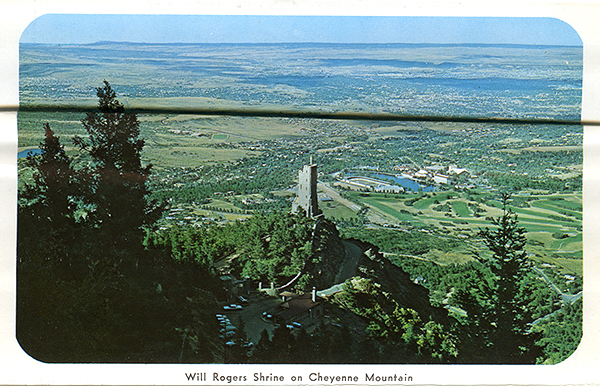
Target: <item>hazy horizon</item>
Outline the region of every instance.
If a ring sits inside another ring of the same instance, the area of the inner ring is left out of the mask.
[[[91,44],[104,41],[158,44],[162,43],[181,44],[230,43],[240,44],[249,43],[298,43],[431,44],[508,44],[548,46],[582,46],[581,38],[571,26],[559,19],[530,17],[409,17],[371,16],[258,16],[222,15],[107,15],[47,14],[37,18],[26,28],[20,39],[21,43],[68,44]]]

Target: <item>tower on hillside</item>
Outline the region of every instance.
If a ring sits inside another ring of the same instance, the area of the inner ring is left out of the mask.
[[[299,172],[298,177],[298,187],[297,196],[293,204],[292,209],[293,212],[297,212],[301,208],[303,209],[308,217],[313,217],[321,213],[318,208],[317,185],[317,165],[314,163],[311,155],[309,165],[305,165]]]

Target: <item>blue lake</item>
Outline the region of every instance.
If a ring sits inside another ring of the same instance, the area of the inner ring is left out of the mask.
[[[25,158],[31,155],[38,155],[42,153],[42,150],[38,148],[39,149],[31,149],[25,150],[18,152],[17,157],[18,158]]]
[[[370,177],[385,181],[394,181],[394,183],[405,188],[416,192],[420,190],[426,192],[430,192],[434,191],[435,187],[427,185],[424,186],[413,180],[406,178],[398,177],[384,174],[372,173]]]

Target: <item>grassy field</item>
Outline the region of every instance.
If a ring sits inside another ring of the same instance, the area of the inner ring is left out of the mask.
[[[218,149],[213,146],[226,142],[231,143],[242,141],[256,141],[300,137],[303,126],[291,120],[280,118],[211,116],[185,115],[178,114],[164,115],[139,114],[138,118],[140,122],[141,137],[147,142],[143,152],[143,161],[159,167],[193,167],[208,163],[236,160],[259,152],[240,151],[233,149]],[[18,117],[19,133],[19,151],[38,147],[44,136],[43,124],[47,122],[60,138],[63,145],[69,150],[72,146],[72,138],[76,136],[87,137],[81,121],[86,114],[80,113],[53,113],[21,112]],[[158,103],[175,103],[176,101],[163,101]]]
[[[430,193],[423,196],[418,194],[388,195],[381,193],[364,193],[354,192],[350,194],[354,201],[358,201],[369,207],[370,211],[380,214],[380,218],[388,221],[390,226],[400,226],[408,223],[414,227],[430,226],[434,227],[448,235],[463,238],[473,237],[480,229],[492,227],[490,217],[498,217],[502,214],[501,203],[485,192],[467,193],[450,191],[448,192]],[[510,207],[518,216],[519,224],[526,229],[528,242],[527,251],[538,260],[555,264],[563,268],[565,272],[582,273],[582,198],[580,194],[561,194],[547,195],[537,194],[526,196],[526,203]],[[466,254],[468,250],[448,252],[430,251],[428,258],[439,262],[462,261],[469,258]]]
[[[159,167],[169,167],[173,166],[182,167],[195,167],[213,163],[217,163],[225,161],[233,160],[245,157],[252,156],[252,152],[234,149],[223,149],[199,146],[170,146],[172,147],[154,149],[145,153],[144,161]]]
[[[334,202],[330,203],[320,204],[320,207],[323,212],[324,216],[328,218],[340,219],[344,219],[346,220],[358,218],[356,212],[343,205]]]
[[[219,148],[214,146],[225,143],[235,143],[241,141],[250,142],[294,137],[298,135],[301,129],[297,124],[285,119],[271,118],[182,115],[173,115],[157,117],[144,115],[140,118],[142,122],[142,135],[146,140],[146,146],[144,150],[144,161],[150,162],[158,167],[191,167],[218,162],[233,161],[246,157],[260,154],[259,150],[252,151],[227,148]]]
[[[85,136],[86,134],[81,124],[81,120],[86,115],[74,113],[50,113],[28,112],[18,112],[18,126],[19,130],[18,137],[18,143],[19,151],[29,148],[38,147],[44,136],[44,124],[48,123],[50,127],[66,146],[71,145],[71,140],[74,135]]]

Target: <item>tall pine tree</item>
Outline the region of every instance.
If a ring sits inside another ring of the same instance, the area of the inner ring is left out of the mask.
[[[16,334],[22,347],[31,355],[40,360],[62,360],[65,354],[76,351],[72,343],[82,338],[81,330],[73,328],[74,320],[70,315],[73,305],[71,294],[80,294],[70,285],[75,281],[86,280],[89,255],[80,251],[81,232],[86,216],[77,217],[77,213],[85,203],[81,199],[82,190],[87,187],[84,173],[74,169],[72,160],[66,153],[58,138],[46,122],[44,126],[44,139],[40,144],[41,154],[27,157],[24,164],[32,170],[31,181],[26,180],[19,192],[17,239],[17,305]],[[86,352],[87,346],[81,350]]]
[[[74,169],[72,160],[66,153],[60,139],[46,122],[44,126],[45,134],[44,139],[40,144],[41,154],[28,157],[25,162],[27,166],[33,170],[32,182],[25,182],[24,186],[19,193],[19,221],[18,234],[20,250],[19,257],[24,265],[32,262],[31,258],[43,259],[35,263],[62,270],[63,274],[74,275],[74,255],[70,251],[75,237],[73,229],[85,222],[85,216],[78,216],[77,211],[85,204],[82,198],[88,182],[85,171],[78,171]],[[86,264],[79,261],[79,265]],[[32,256],[27,255],[32,251]]]
[[[160,214],[161,208],[155,203],[147,201],[148,192],[146,184],[152,165],[142,166],[141,153],[145,143],[140,137],[140,124],[135,114],[124,113],[124,106],[117,100],[115,92],[106,80],[104,86],[97,88],[98,104],[97,111],[87,113],[82,123],[89,136],[87,140],[77,137],[73,140],[80,149],[88,151],[93,162],[91,173],[94,177],[95,188],[89,199],[95,204],[94,218],[98,228],[98,241],[110,251],[120,255],[123,251],[142,250],[143,226],[153,223]]]
[[[96,90],[99,100],[98,111],[87,114],[82,123],[90,136],[85,139],[77,138],[76,145],[81,151],[78,163],[69,158],[54,133],[47,124],[40,154],[25,161],[32,171],[32,180],[25,179],[19,197],[17,307],[16,333],[21,347],[35,359],[50,362],[174,362],[183,359],[212,361],[218,337],[212,314],[216,306],[212,296],[198,290],[203,284],[199,277],[206,271],[193,264],[182,265],[159,253],[142,251],[143,226],[148,225],[160,214],[160,207],[147,201],[148,192],[145,184],[150,172],[150,166],[142,167],[141,153],[144,143],[139,137],[139,123],[135,115],[125,113],[109,83],[104,86]],[[147,264],[132,270],[141,256]]]
[[[463,339],[469,345],[464,351],[471,354],[470,360],[477,362],[498,363],[534,363],[539,352],[535,345],[536,335],[529,332],[530,324],[533,320],[527,302],[529,289],[526,283],[526,276],[531,267],[531,262],[527,259],[525,229],[518,224],[518,216],[507,206],[511,195],[501,194],[503,210],[502,216],[491,220],[496,229],[487,228],[478,232],[493,255],[488,259],[481,259],[482,263],[488,266],[493,275],[489,281],[482,278],[481,283],[473,283],[469,291],[461,291],[457,294],[458,302],[468,313]]]
[[[73,215],[74,204],[73,199],[76,195],[73,179],[76,175],[72,167],[72,160],[67,156],[59,140],[47,122],[44,126],[45,134],[44,139],[40,144],[41,155],[29,156],[26,160],[26,165],[33,169],[33,183],[25,183],[24,189],[20,193],[21,203],[36,207],[36,214],[45,220],[61,226],[66,222],[70,223],[74,221]]]

